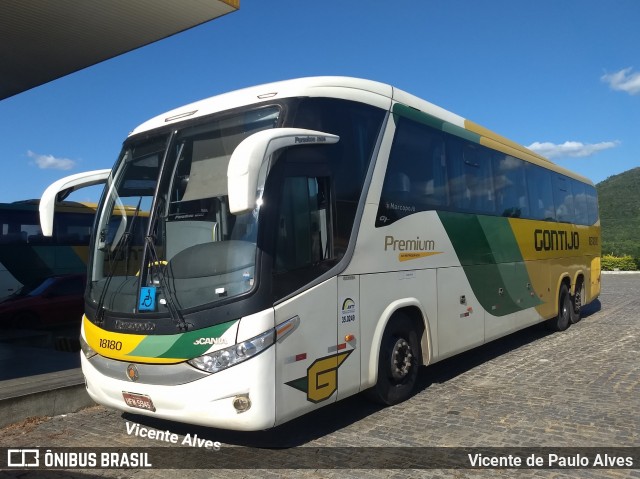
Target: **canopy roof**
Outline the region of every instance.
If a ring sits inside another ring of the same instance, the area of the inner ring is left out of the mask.
[[[0,100],[14,95],[89,66],[156,41],[237,10],[241,0],[24,0],[1,0],[0,5]]]

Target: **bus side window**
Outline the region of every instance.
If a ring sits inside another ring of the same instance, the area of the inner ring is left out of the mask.
[[[529,216],[529,208],[525,177],[525,162],[512,156],[497,152],[493,155],[494,165],[494,183],[496,194],[496,206],[497,214],[502,216],[518,218],[525,218]]]
[[[575,180],[571,180],[572,191],[574,195],[575,217],[575,223],[582,225],[589,225],[587,204],[586,187],[587,185],[584,184]]]
[[[19,232],[17,233],[9,233],[3,234],[0,238],[1,243],[27,243],[27,237],[26,232]]]
[[[463,141],[454,136],[449,135],[447,139],[447,150],[448,188],[450,193],[451,205],[454,210],[469,210],[470,206],[470,193],[467,188],[465,175],[463,167]]]
[[[484,147],[468,142],[463,150],[463,168],[465,173],[466,187],[471,201],[470,206],[473,211],[485,214],[495,214],[495,201],[490,151]]]
[[[444,141],[439,133],[425,127],[421,127],[424,131],[418,136],[422,141],[413,155],[415,159],[415,174],[412,179],[412,195],[419,210],[427,210],[448,205],[448,187]]]
[[[448,185],[445,155],[445,146],[442,133],[430,127],[408,119],[399,117],[385,177],[380,205],[381,209],[388,210],[386,215],[391,217],[402,216],[407,212],[422,211],[448,205]]]
[[[597,193],[596,188],[590,185],[585,185],[585,190],[587,205],[588,222],[586,223],[591,226],[597,222],[599,217],[598,206]]]
[[[553,192],[557,221],[563,222],[574,223],[575,218],[574,202],[570,179],[560,174],[554,174],[554,187]]]
[[[452,193],[453,206],[457,210],[491,215],[495,214],[495,197],[494,193],[490,151],[482,146],[456,138],[451,138],[448,158],[449,174],[449,187]]]
[[[322,154],[331,173],[332,187],[334,242],[333,246],[336,260],[345,254],[352,232],[358,208],[359,200],[372,157],[373,149],[384,115],[382,109],[361,103],[328,98],[302,98],[298,107],[292,126],[322,131],[338,135],[341,140],[335,144],[322,146]],[[303,152],[295,152],[295,156],[299,157]]]
[[[57,241],[59,244],[82,245],[88,245],[91,233],[93,222],[93,211],[89,210],[88,212],[78,213],[57,213],[55,220],[57,222],[56,231]]]
[[[324,260],[332,258],[331,237],[328,190],[328,177],[284,177],[283,192],[278,217],[275,264],[275,272],[280,273],[312,266]]]
[[[531,219],[551,221],[555,221],[556,217],[556,212],[554,204],[551,172],[534,164],[528,163],[526,169],[527,183],[530,201],[529,206]]]

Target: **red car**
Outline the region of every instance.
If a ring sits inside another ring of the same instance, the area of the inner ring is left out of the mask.
[[[86,276],[82,274],[65,275],[48,277],[33,287],[25,286],[0,302],[0,328],[29,329],[70,324],[80,324],[84,308],[84,292],[86,280]]]

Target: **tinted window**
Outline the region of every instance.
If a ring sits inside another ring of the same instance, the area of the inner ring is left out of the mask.
[[[54,237],[43,237],[41,230],[37,210],[31,211],[7,210],[0,213],[0,243],[23,242],[33,244],[51,244],[88,245],[94,218],[94,211],[88,208],[85,213],[56,212],[54,223]]]
[[[553,198],[552,177],[551,172],[535,165],[531,164],[527,164],[526,171],[527,182],[529,197],[529,204],[530,218],[541,220],[555,220],[556,216],[556,211]]]
[[[5,243],[11,243],[20,242],[25,243],[29,241],[29,238],[33,239],[39,236],[41,237],[41,233],[37,211],[25,211],[7,210],[0,213],[0,242]]]
[[[493,177],[491,165],[491,157],[490,150],[474,143],[465,142],[462,151],[462,157],[453,160],[459,164],[457,170],[462,174],[457,178],[452,178],[452,182],[458,182],[457,193],[458,191],[457,201],[453,203],[460,209],[487,214],[495,214],[495,200],[493,184]]]
[[[88,245],[93,224],[94,214],[63,213],[55,216],[57,235],[57,241],[62,244],[83,245]]]
[[[550,221],[575,222],[579,224],[594,224],[598,216],[595,188],[510,155],[488,148],[470,140],[441,131],[437,126],[397,116],[397,124],[381,195],[376,223],[377,227],[384,226],[415,212],[436,209]]]
[[[498,215],[520,218],[525,218],[529,216],[529,208],[526,184],[525,169],[525,162],[512,156],[497,152],[494,155],[494,183],[496,198],[496,211]]]
[[[575,218],[575,223],[583,225],[589,225],[587,204],[586,189],[586,185],[575,180],[571,180],[572,186],[572,191],[574,196]]]
[[[380,130],[385,112],[378,108],[360,103],[330,98],[310,98],[302,100],[298,106],[291,126],[321,131],[337,135],[341,138],[337,144],[322,146],[322,153],[325,157],[331,172],[334,199],[336,207],[335,212],[336,255],[341,256],[346,249],[351,233],[364,182]]]
[[[554,186],[553,192],[557,222],[574,222],[575,214],[573,196],[571,185],[571,181],[567,177],[557,174],[553,174]]]
[[[389,214],[396,216],[396,213],[418,211],[449,206],[448,187],[444,139],[441,133],[431,128],[404,118],[400,118],[397,127],[391,152],[385,181],[383,186],[382,201]]]
[[[590,185],[585,185],[585,191],[587,204],[588,218],[588,224],[591,225],[595,224],[598,220],[599,216],[597,194],[596,188]]]
[[[332,259],[330,216],[328,178],[296,177],[285,177],[283,184],[283,191],[279,211],[276,246],[276,253],[274,271],[278,273],[309,267],[326,259]]]
[[[317,175],[312,172],[313,169],[324,169],[320,166],[292,164],[288,161],[293,156],[289,154],[286,158],[281,158],[276,166],[276,170],[285,170],[284,176],[270,177],[272,184],[277,183],[280,187],[277,214],[275,221],[275,251],[273,265],[273,273],[276,279],[273,283],[273,291],[274,300],[280,299],[303,287],[333,267],[337,262],[341,253],[337,252],[335,246],[336,240],[334,214],[335,210],[332,206],[331,195],[331,178],[324,173]],[[299,151],[299,147],[288,152]]]

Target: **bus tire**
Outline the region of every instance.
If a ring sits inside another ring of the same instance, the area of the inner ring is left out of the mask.
[[[413,321],[401,313],[396,313],[387,326],[382,338],[379,355],[377,381],[375,386],[368,391],[369,398],[384,405],[393,405],[402,402],[411,396],[416,386],[421,354],[419,336]]]
[[[563,283],[560,289],[558,300],[558,312],[556,317],[551,319],[547,324],[552,331],[565,331],[571,324],[571,316],[573,308],[573,304],[568,287]]]
[[[575,287],[575,293],[571,300],[572,306],[570,311],[571,315],[570,319],[572,325],[576,323],[580,320],[582,302],[584,295],[584,284],[582,280],[579,280]]]

